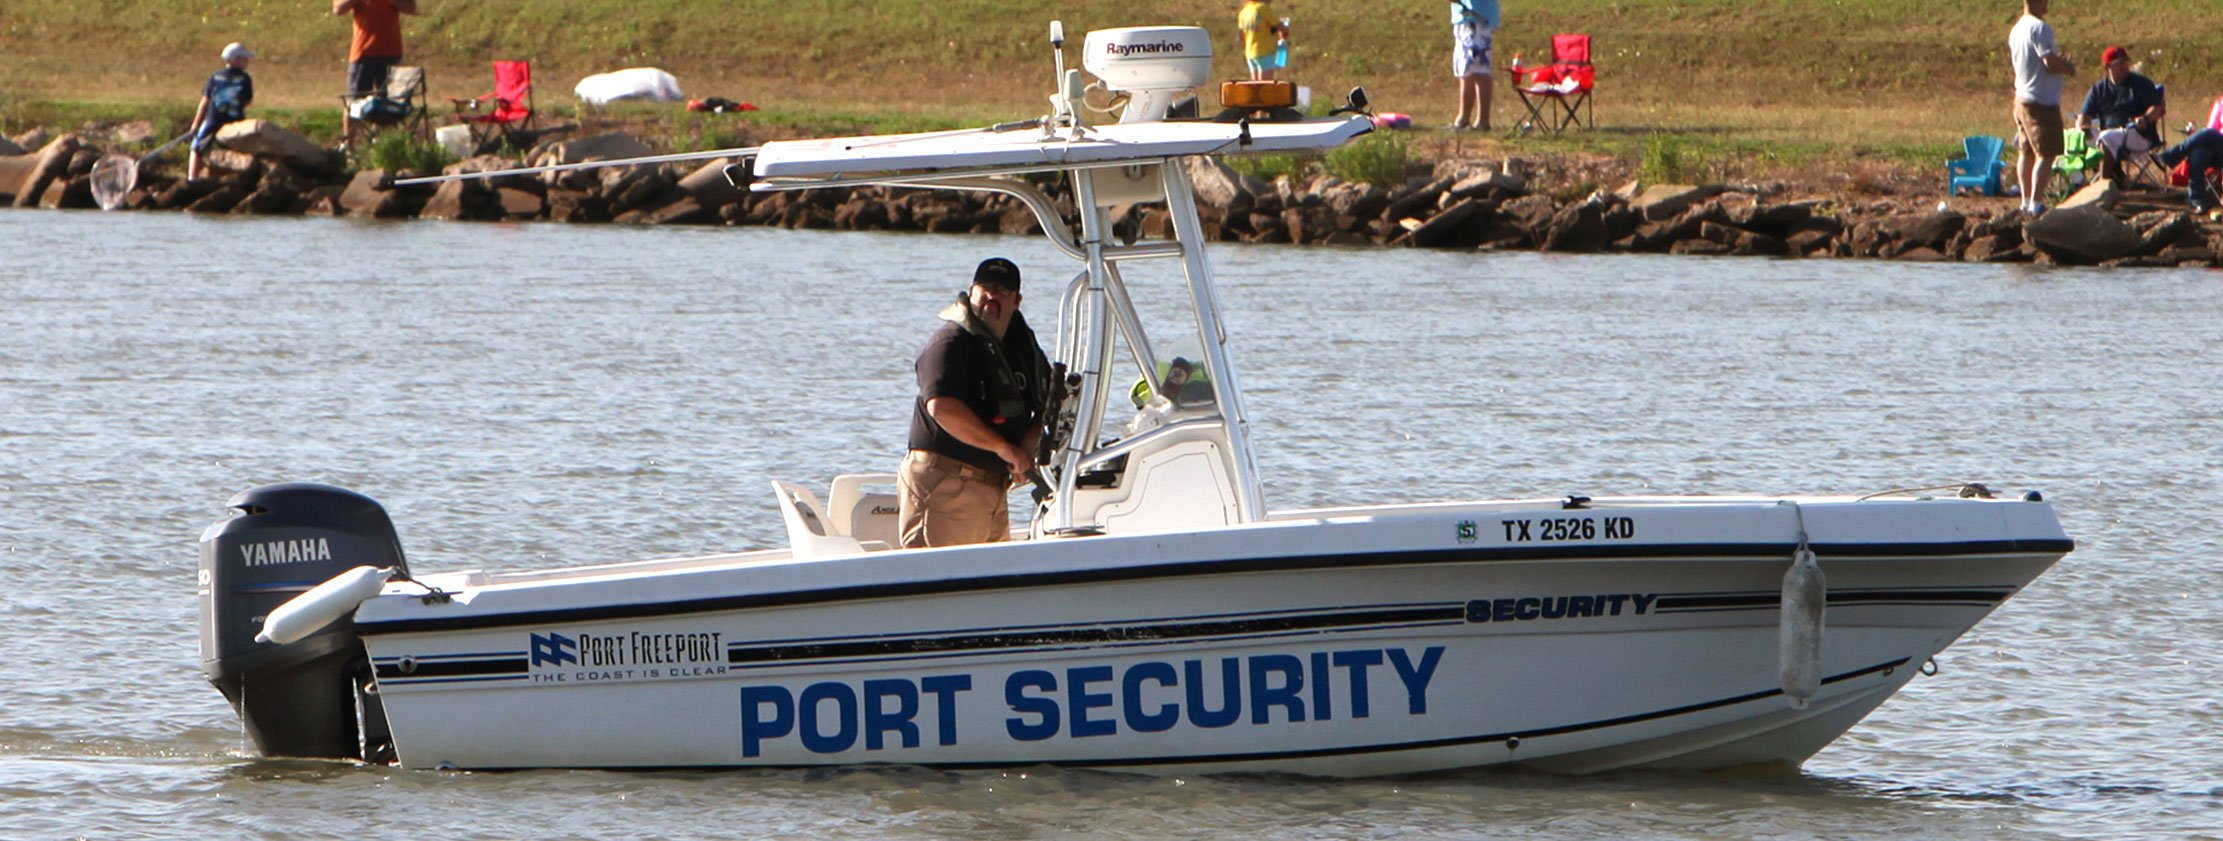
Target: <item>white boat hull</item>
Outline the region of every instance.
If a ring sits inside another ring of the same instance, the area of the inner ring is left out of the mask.
[[[1803,504],[1829,585],[1820,690],[1806,710],[1792,710],[1777,682],[1778,588],[1794,547],[1795,509],[1768,501],[1598,503],[1576,512],[1536,503],[1321,512],[1236,528],[1019,543],[793,562],[778,554],[666,562],[660,574],[626,568],[467,587],[453,603],[427,605],[403,584],[358,612],[402,764],[418,768],[806,766],[888,762],[969,769],[1051,764],[1157,772],[1268,771],[1352,777],[1514,763],[1567,771],[1799,763],[1873,710],[1943,648],[2058,559],[2069,546],[2044,503],[1902,500]],[[1539,540],[1545,520],[1566,522],[1575,540]],[[1831,535],[1880,534],[1894,539],[1831,542]]]

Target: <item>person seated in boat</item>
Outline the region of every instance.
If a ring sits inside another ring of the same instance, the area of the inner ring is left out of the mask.
[[[1138,412],[1125,426],[1125,436],[1132,437],[1164,425],[1174,413],[1185,408],[1211,405],[1215,399],[1207,372],[1202,366],[1177,356],[1167,363],[1161,363],[1159,380],[1163,390],[1163,395],[1152,388],[1147,378],[1138,378],[1130,390],[1129,395]]]
[[[1162,370],[1160,379],[1165,391],[1168,405],[1173,408],[1208,404],[1214,401],[1210,379],[1200,366],[1182,357],[1174,357]],[[1130,398],[1138,409],[1146,408],[1157,394],[1146,379],[1138,379],[1130,391]]]
[[[1189,361],[1177,357],[1170,363],[1163,382],[1167,399],[1177,407],[1183,403],[1184,391],[1190,381],[1192,369]]]
[[[969,288],[939,314],[941,321],[914,362],[918,388],[909,434],[909,449],[898,475],[899,541],[906,548],[997,542],[1009,539],[1008,491],[1031,472],[1050,383],[1049,364],[1019,309],[1021,274],[1015,263],[998,256],[978,265]]]
[[[1213,402],[1212,384],[1200,365],[1194,364],[1184,358],[1176,357],[1170,362],[1163,379],[1166,395],[1170,403],[1176,407],[1196,406]]]

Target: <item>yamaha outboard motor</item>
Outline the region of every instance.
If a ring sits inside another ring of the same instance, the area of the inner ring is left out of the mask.
[[[199,609],[201,665],[211,681],[229,699],[261,755],[275,757],[382,759],[385,723],[370,676],[367,654],[355,634],[352,618],[344,618],[303,639],[283,645],[254,641],[267,615],[290,599],[355,566],[392,567],[407,575],[402,549],[387,513],[371,498],[340,488],[312,483],[289,483],[258,487],[239,494],[227,504],[239,514],[206,528],[200,540]]]

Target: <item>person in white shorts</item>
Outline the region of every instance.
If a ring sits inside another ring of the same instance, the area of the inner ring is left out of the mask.
[[[1459,105],[1456,118],[1447,128],[1454,130],[1489,130],[1491,126],[1491,108],[1494,84],[1492,64],[1494,35],[1500,21],[1499,0],[1449,0],[1454,40],[1453,74],[1459,81]]]

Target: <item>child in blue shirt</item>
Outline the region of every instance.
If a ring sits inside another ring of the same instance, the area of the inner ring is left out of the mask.
[[[1449,0],[1454,39],[1453,74],[1458,80],[1460,88],[1458,114],[1446,129],[1455,130],[1491,130],[1491,109],[1494,84],[1492,66],[1494,35],[1502,20],[1498,0]]]
[[[187,173],[187,179],[202,177],[203,163],[202,156],[213,144],[217,131],[225,124],[245,118],[245,109],[253,100],[253,81],[245,69],[255,54],[241,43],[235,42],[226,46],[220,53],[227,65],[211,76],[206,83],[192,122],[196,132],[191,148]]]

